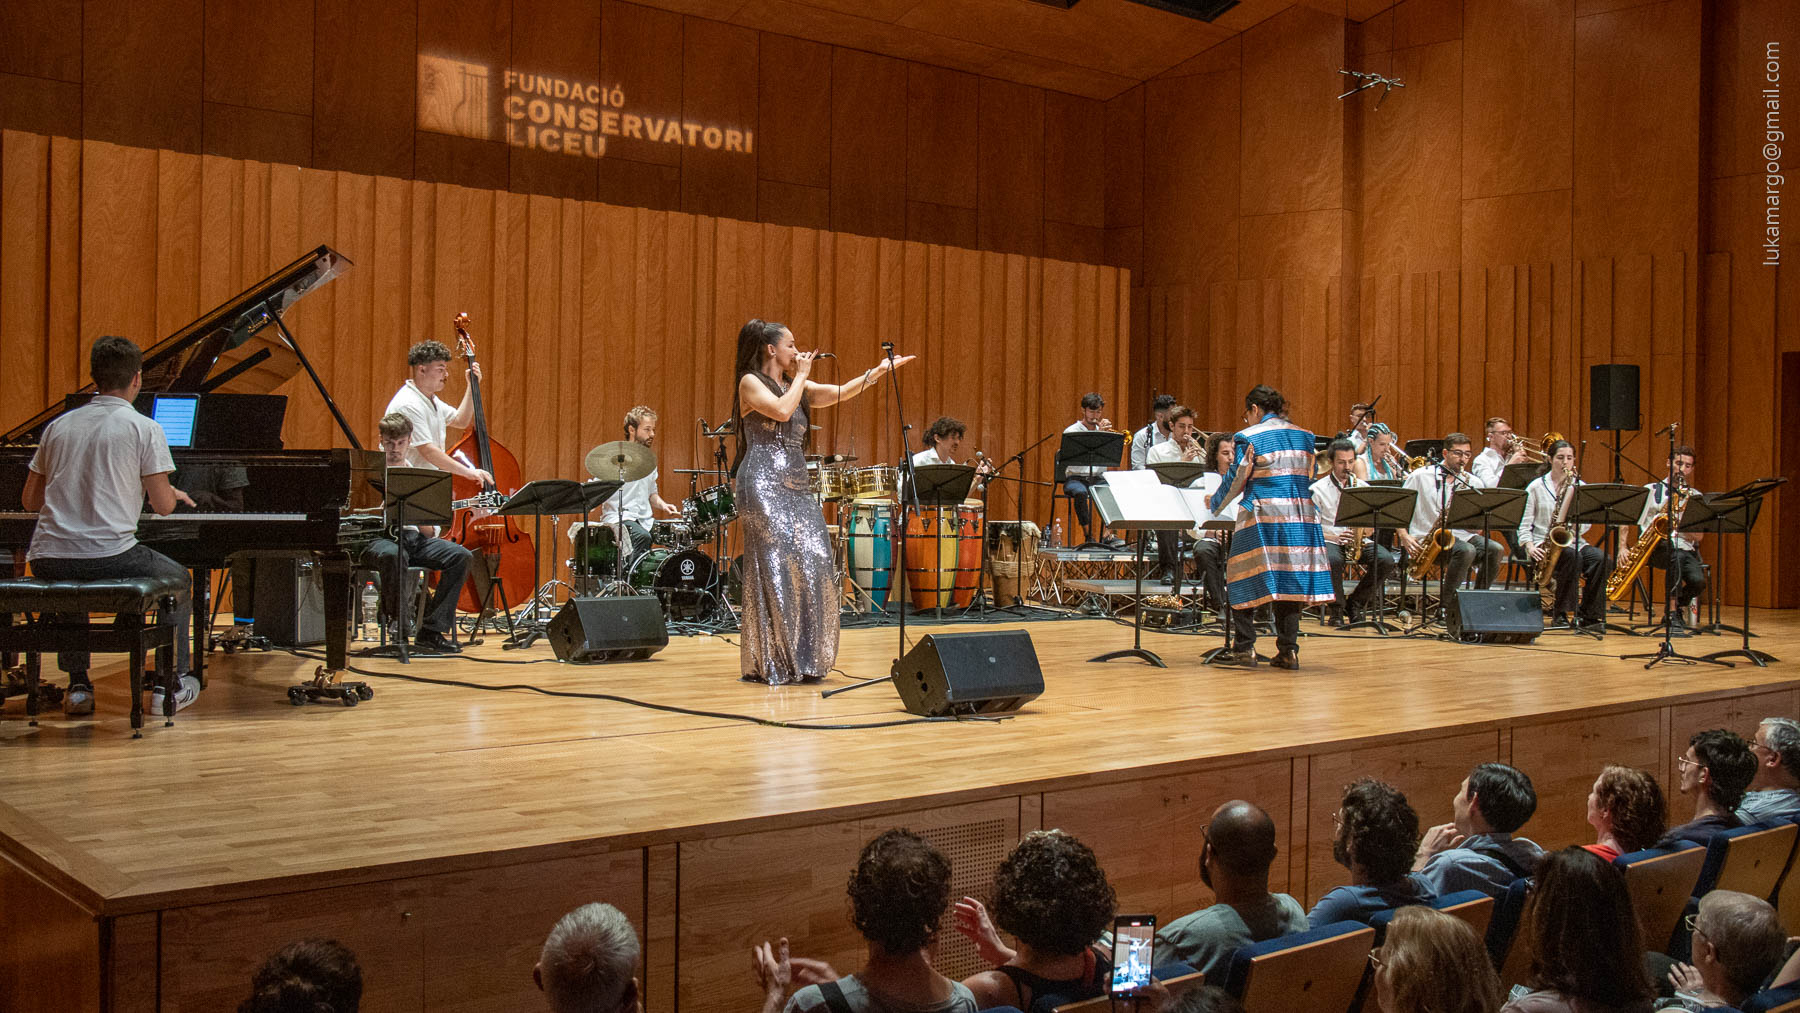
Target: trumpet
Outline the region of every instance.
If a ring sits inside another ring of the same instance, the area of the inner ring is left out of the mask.
[[[1567,439],[1562,433],[1555,431],[1547,431],[1536,441],[1513,434],[1508,436],[1505,445],[1505,456],[1510,458],[1522,449],[1525,453],[1526,459],[1538,463],[1546,462],[1549,456],[1546,449],[1552,444]]]

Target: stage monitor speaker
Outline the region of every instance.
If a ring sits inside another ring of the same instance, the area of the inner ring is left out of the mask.
[[[1044,685],[1041,669],[1029,633],[1022,630],[995,632],[929,634],[893,666],[893,681],[907,711],[924,716],[982,714],[1014,711],[1042,694]]]
[[[641,596],[570,599],[550,623],[546,634],[557,660],[572,663],[592,663],[617,660],[638,660],[647,658],[668,645],[668,635],[660,601],[655,596]]]
[[[1453,639],[1467,642],[1520,644],[1532,642],[1543,633],[1544,623],[1540,593],[1536,590],[1471,590],[1458,588],[1455,592],[1447,618],[1449,631]]]
[[[1640,426],[1639,403],[1639,368],[1636,364],[1595,364],[1590,367],[1590,429],[1595,430],[1613,430],[1636,431]]]

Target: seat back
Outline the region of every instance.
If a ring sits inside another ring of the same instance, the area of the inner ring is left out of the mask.
[[[1445,895],[1434,900],[1431,906],[1464,921],[1474,930],[1478,938],[1485,938],[1495,910],[1496,905],[1493,898],[1476,890],[1467,890]]]
[[[1623,872],[1646,947],[1659,948],[1670,938],[1696,885],[1708,851],[1696,845],[1687,844],[1672,851],[1651,849],[1621,855],[1613,861]]]
[[[1488,927],[1484,937],[1491,961],[1497,970],[1503,968],[1513,946],[1523,920],[1524,907],[1533,881],[1528,878],[1520,878],[1509,885],[1507,891],[1496,901]]]
[[[1745,1013],[1800,1013],[1800,986],[1790,985],[1759,991],[1743,1002],[1740,1008]]]
[[[1105,995],[1097,997],[1057,1006],[1054,1013],[1111,1013],[1119,1008],[1110,996]],[[1173,999],[1192,989],[1204,984],[1204,973],[1197,971],[1163,979],[1158,979]],[[990,1009],[987,1013],[995,1013]]]
[[[1345,1013],[1356,997],[1375,938],[1375,929],[1361,923],[1344,921],[1313,928],[1308,931],[1243,947],[1233,956],[1225,988],[1240,999],[1249,1013]]]
[[[1760,898],[1771,898],[1788,865],[1800,827],[1785,821],[1772,826],[1755,825],[1722,832],[1713,837],[1707,848],[1707,857],[1696,887],[1695,897],[1701,896],[1713,889],[1735,890]]]

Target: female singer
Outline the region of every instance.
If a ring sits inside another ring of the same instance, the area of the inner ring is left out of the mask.
[[[1258,605],[1271,602],[1279,651],[1272,663],[1278,668],[1297,669],[1298,618],[1304,604],[1330,602],[1334,597],[1322,536],[1310,494],[1315,437],[1286,419],[1286,400],[1274,389],[1259,384],[1245,396],[1245,428],[1234,435],[1234,461],[1208,505],[1216,513],[1234,496],[1241,495],[1226,570],[1234,633],[1232,661],[1255,664],[1253,613]]]
[[[752,318],[738,334],[733,410],[739,443],[732,471],[743,539],[742,567],[741,664],[743,681],[772,685],[821,682],[836,661],[839,633],[839,607],[834,561],[821,511],[809,488],[804,451],[810,408],[831,405],[856,396],[913,355],[882,361],[845,385],[820,384],[807,379],[819,352],[799,353],[792,333],[782,324]]]

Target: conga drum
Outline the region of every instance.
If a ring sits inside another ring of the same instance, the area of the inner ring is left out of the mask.
[[[852,580],[868,594],[877,608],[885,610],[890,591],[893,562],[893,521],[894,505],[888,502],[865,500],[856,502],[850,511],[846,537],[848,570]]]
[[[984,507],[978,502],[967,502],[958,506],[921,508],[908,522],[905,572],[910,599],[916,609],[969,606],[980,583]]]
[[[1032,579],[1036,574],[1041,531],[1036,524],[1026,521],[1022,525],[1018,522],[996,522],[989,525],[987,531],[987,547],[988,568],[994,584],[994,602],[1002,608],[1028,600]]]

